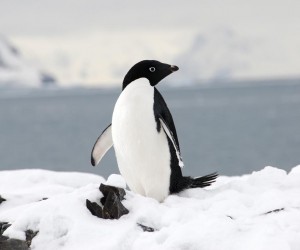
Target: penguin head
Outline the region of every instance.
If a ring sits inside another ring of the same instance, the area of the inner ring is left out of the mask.
[[[164,78],[170,74],[178,70],[179,69],[177,66],[173,65],[165,64],[155,60],[143,60],[134,65],[128,72],[125,76],[124,80],[123,81],[123,89],[133,81],[140,78],[146,78],[148,79],[151,86],[155,86],[157,84]]]

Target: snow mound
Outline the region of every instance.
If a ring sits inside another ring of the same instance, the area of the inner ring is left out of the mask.
[[[0,204],[0,222],[8,222],[12,224],[3,234],[8,237],[24,240],[25,236],[24,232],[29,229],[39,232],[32,242],[31,249],[59,249],[69,250],[84,249],[175,249],[234,250],[247,249],[264,250],[268,249],[277,250],[300,250],[300,166],[296,166],[288,175],[285,171],[271,167],[267,167],[260,171],[240,177],[220,177],[210,188],[188,190],[176,195],[171,195],[162,204],[155,200],[138,195],[126,190],[126,199],[122,202],[131,212],[117,220],[104,220],[93,216],[85,206],[86,199],[97,203],[102,196],[98,189],[100,183],[105,181],[102,177],[90,174],[53,172],[42,170],[32,170],[4,171],[0,172],[0,195],[7,200]],[[121,176],[114,175],[107,180],[110,185],[123,186],[124,182]],[[136,223],[155,228],[155,232],[144,232]]]
[[[18,50],[5,39],[4,37],[0,36],[0,87],[3,86],[7,87],[16,86],[25,86],[36,87],[48,85],[52,85],[55,83],[55,79],[50,75],[43,72],[26,62],[21,56]]]

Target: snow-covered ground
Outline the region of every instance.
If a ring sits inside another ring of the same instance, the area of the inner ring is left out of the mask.
[[[117,220],[106,220],[94,217],[86,207],[86,199],[97,203],[102,196],[98,188],[101,182],[114,186],[124,187],[124,182],[121,176],[113,175],[106,181],[100,176],[82,173],[76,173],[54,172],[42,170],[0,171],[0,195],[7,200],[0,205],[0,222],[8,222],[12,224],[3,234],[12,238],[25,239],[24,231],[28,229],[39,232],[33,240],[31,245],[32,249],[62,249],[66,250],[85,249],[91,250],[96,249],[173,249],[238,250],[243,249],[268,250],[300,250],[300,165],[288,172],[272,167],[267,167],[260,171],[248,175],[237,177],[219,177],[216,183],[209,188],[189,190],[185,191],[178,195],[171,195],[163,203],[159,203],[155,200],[137,195],[127,190],[126,199],[122,202],[131,212]],[[144,232],[137,224],[138,223],[155,228],[156,232]]]
[[[55,79],[50,75],[43,72],[39,69],[31,64],[23,58],[17,48],[8,41],[7,39],[0,35],[0,87],[3,86],[7,87],[16,86],[20,87],[21,86],[37,87],[47,85],[51,85],[55,83]]]

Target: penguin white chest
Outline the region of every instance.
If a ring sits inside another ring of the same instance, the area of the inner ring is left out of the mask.
[[[153,106],[154,106],[154,89],[146,78],[141,78],[131,83],[123,90],[115,106],[112,119],[112,137],[119,169],[131,190],[145,196],[154,198],[160,201],[164,200],[169,193],[170,177],[171,172],[170,165],[170,154],[168,141],[163,129],[157,132]]]

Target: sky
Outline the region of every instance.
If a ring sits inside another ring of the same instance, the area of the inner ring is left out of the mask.
[[[140,1],[136,0],[126,1],[113,0],[109,1],[97,0],[46,0],[42,1],[30,0],[23,1],[1,0],[0,7],[0,34],[4,35],[17,46],[27,61],[55,75],[63,85],[82,84],[93,86],[101,84],[118,84],[131,66],[142,59],[155,59],[172,64],[177,64],[182,70],[178,77],[178,81],[194,81],[216,79],[270,78],[275,77],[300,77],[300,0],[202,0],[174,1],[166,0]]]

